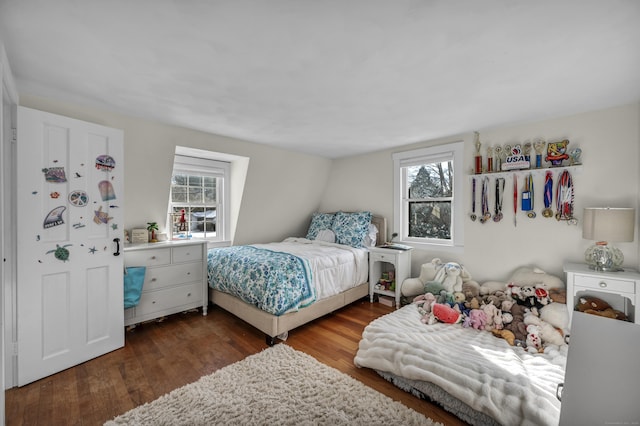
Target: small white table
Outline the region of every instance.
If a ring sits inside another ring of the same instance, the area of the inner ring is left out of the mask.
[[[563,266],[567,277],[567,305],[569,312],[569,322],[575,308],[576,300],[580,295],[591,295],[599,298],[610,304],[612,308],[622,311],[633,322],[640,325],[640,275],[637,271],[629,269],[617,272],[601,272],[590,269],[586,264],[576,263],[568,263]]]
[[[377,247],[373,247],[369,249],[369,287],[370,301],[373,302],[375,294],[381,294],[395,298],[396,305],[396,309],[400,308],[401,288],[402,283],[405,279],[410,277],[411,269],[411,250],[401,250]],[[394,291],[379,289],[374,288],[386,271],[386,273],[393,272],[395,281],[395,287]]]

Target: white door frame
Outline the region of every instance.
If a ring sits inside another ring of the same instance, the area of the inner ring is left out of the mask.
[[[0,371],[1,396],[0,401],[0,424],[5,424],[4,406],[5,408],[4,390],[15,386],[17,378],[15,369],[16,365],[13,349],[16,335],[14,318],[16,302],[15,297],[16,282],[15,277],[16,261],[15,257],[16,249],[15,228],[12,224],[15,218],[12,206],[15,199],[15,184],[13,162],[14,147],[12,142],[15,134],[18,99],[18,95],[9,64],[4,45],[0,39],[0,106],[0,163],[2,170],[0,177],[0,243],[0,303],[2,314],[0,318],[0,356],[1,360]]]

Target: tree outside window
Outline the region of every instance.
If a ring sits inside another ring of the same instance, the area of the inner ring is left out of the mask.
[[[407,213],[408,237],[426,238],[450,240],[451,236],[452,221],[451,210],[453,194],[453,166],[451,161],[447,161],[411,166],[406,168],[408,195],[407,201],[408,205]]]

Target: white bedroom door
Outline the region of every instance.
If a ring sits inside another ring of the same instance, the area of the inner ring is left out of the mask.
[[[18,386],[26,384],[124,346],[123,281],[123,262],[121,253],[123,237],[123,131],[43,112],[20,107],[18,111],[17,156],[17,292]]]

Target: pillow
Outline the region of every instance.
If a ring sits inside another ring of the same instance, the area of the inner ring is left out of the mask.
[[[364,246],[367,247],[375,247],[377,243],[377,237],[378,229],[375,225],[371,224],[370,224],[368,228],[368,231],[364,239]]]
[[[330,213],[313,213],[311,220],[311,222],[306,238],[310,240],[314,240],[317,236],[319,231],[324,229],[329,230],[331,229],[334,218],[334,214]]]
[[[335,236],[334,232],[328,229],[321,229],[323,230],[318,231],[317,235],[315,239],[317,241],[322,241],[331,243],[335,243]]]
[[[331,229],[336,234],[336,243],[341,244],[348,245],[356,248],[363,247],[365,236],[367,235],[371,221],[371,212],[367,212],[349,213],[339,212],[335,214]]]

